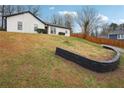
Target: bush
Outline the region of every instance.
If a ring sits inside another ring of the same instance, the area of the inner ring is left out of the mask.
[[[1,27],[0,26],[0,31],[6,31],[6,29],[4,29]]]
[[[36,31],[39,33],[46,33],[46,30],[44,29],[37,29]]]

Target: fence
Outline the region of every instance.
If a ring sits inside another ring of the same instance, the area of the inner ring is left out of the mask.
[[[124,41],[116,40],[109,39],[103,38],[99,38],[91,36],[90,36],[83,34],[71,34],[72,37],[82,38],[95,43],[101,44],[105,44],[113,46],[118,46],[116,47],[124,48]]]

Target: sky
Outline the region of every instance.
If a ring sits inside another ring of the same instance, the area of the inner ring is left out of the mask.
[[[114,22],[112,23],[117,23],[119,24],[124,23],[124,5],[92,5],[88,6],[91,7],[95,9],[101,17],[104,22],[110,23]],[[41,5],[40,8],[40,16],[41,14],[40,18],[45,21],[49,21],[48,22],[50,21],[51,17],[53,14],[57,14],[57,13],[61,15],[63,15],[67,13],[73,15],[75,18],[77,15],[77,11],[79,11],[83,8],[87,6],[85,5]],[[74,27],[75,25],[74,29],[76,32],[80,30],[79,26],[75,23]]]
[[[105,6],[101,5],[102,6],[98,5],[91,5],[90,7],[94,8],[102,17],[103,15],[103,19],[109,22],[115,22],[119,23],[124,22],[124,6],[114,5],[109,5],[111,6],[103,5]],[[64,6],[58,5],[52,6],[42,5],[41,8],[40,13],[41,11],[41,16],[42,16],[44,20],[48,20],[52,14],[57,13],[61,13],[61,14],[66,12],[74,14],[73,13],[77,14],[75,13],[80,10],[81,9],[83,9],[81,8],[86,6],[74,5],[67,5],[69,6],[62,5]]]
[[[101,17],[103,21],[110,23],[115,22],[113,23],[117,23],[119,24],[124,23],[124,6],[114,5],[90,5],[92,6],[88,6],[94,8],[98,13]],[[71,14],[72,15],[77,16],[77,11],[81,11],[79,10],[83,8],[83,7],[87,7],[85,5],[81,6],[83,5],[42,5],[40,10],[41,18],[45,21],[49,21],[52,15],[57,13],[61,15],[63,15],[67,13]],[[80,30],[77,28],[79,28],[75,23],[75,30]]]

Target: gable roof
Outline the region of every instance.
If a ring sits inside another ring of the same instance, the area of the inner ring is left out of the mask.
[[[26,12],[22,12],[9,15],[3,16],[6,17],[10,17],[19,15],[23,14],[28,13],[30,14],[41,22],[45,24],[45,22],[39,18],[29,11],[24,11]]]
[[[68,27],[58,25],[56,24],[46,23],[46,25],[57,27],[67,29],[72,29],[70,28],[66,28]]]
[[[109,33],[110,34],[124,34],[124,30],[116,30]]]
[[[24,11],[26,12],[22,12],[9,15],[3,16],[4,17],[10,17],[19,15],[23,14],[28,13],[30,14],[38,20],[46,25],[57,27],[62,28],[69,29],[71,29],[63,26],[62,26],[54,24],[52,24],[45,22],[39,18],[29,11]]]

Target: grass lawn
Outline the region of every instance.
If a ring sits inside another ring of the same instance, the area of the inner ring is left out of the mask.
[[[89,42],[85,40],[76,38],[60,36],[51,35],[31,34],[12,33],[4,32],[0,32],[0,87],[124,87],[124,54],[122,54],[119,68],[115,71],[107,73],[97,73],[84,68],[72,62],[66,60],[56,55],[55,56],[55,51],[56,47],[61,47],[69,50],[76,53],[95,60],[107,60],[112,58],[114,54],[112,51],[104,49],[100,46],[94,43]]]

